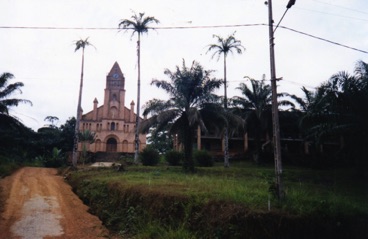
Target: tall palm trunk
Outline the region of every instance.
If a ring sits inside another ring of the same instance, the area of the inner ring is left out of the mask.
[[[136,118],[136,122],[135,141],[135,149],[134,162],[137,163],[138,163],[139,144],[139,126],[140,104],[140,34],[138,33],[137,49],[138,67],[138,71],[137,90],[137,103]]]
[[[84,47],[82,50],[82,57],[81,74],[80,85],[78,102],[77,111],[77,116],[74,135],[74,139],[73,156],[72,161],[73,167],[77,168],[77,160],[78,152],[77,154],[78,146],[78,137],[79,127],[81,115],[81,106],[82,92],[83,84],[84,66]]]
[[[226,126],[224,130],[224,167],[229,167],[229,159],[228,140],[229,142],[228,133],[228,126]],[[226,114],[227,112],[227,87],[226,70],[226,54],[224,54],[224,107]]]

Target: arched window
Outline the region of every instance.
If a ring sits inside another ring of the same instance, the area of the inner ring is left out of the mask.
[[[116,139],[112,138],[110,138],[107,140],[106,147],[106,152],[116,152],[117,150],[117,143]]]
[[[116,127],[115,122],[112,122],[111,125],[111,129],[110,127],[111,131],[114,131],[115,129],[115,125]]]

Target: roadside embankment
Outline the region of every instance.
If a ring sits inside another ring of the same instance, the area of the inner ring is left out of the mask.
[[[140,235],[140,238],[239,238],[270,238],[274,239],[303,238],[368,238],[368,219],[367,215],[326,215],[323,211],[300,215],[276,209],[270,211],[264,210],[251,209],[242,203],[223,200],[202,199],[200,196],[194,197],[185,193],[187,187],[177,188],[182,193],[177,193],[170,189],[170,183],[164,187],[131,183],[127,181],[118,173],[101,169],[88,172],[77,172],[72,174],[68,180],[76,194],[89,206],[92,213],[98,216],[109,229],[121,235]]]

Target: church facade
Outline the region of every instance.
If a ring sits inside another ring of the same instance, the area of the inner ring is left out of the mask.
[[[87,113],[82,115],[79,126],[80,133],[86,130],[88,130],[95,133],[95,141],[91,144],[88,143],[83,146],[83,142],[78,144],[78,151],[82,151],[82,147],[86,147],[89,152],[106,152],[129,153],[134,153],[135,149],[135,124],[137,115],[134,112],[135,105],[133,100],[130,104],[130,108],[125,107],[125,78],[120,68],[119,64],[116,61],[106,77],[106,86],[104,92],[104,100],[103,105],[98,106],[99,101],[95,98],[93,102],[93,110]],[[146,147],[146,134],[139,134],[140,150]]]

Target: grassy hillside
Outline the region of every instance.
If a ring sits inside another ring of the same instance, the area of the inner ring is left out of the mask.
[[[368,203],[368,187],[365,180],[356,178],[353,172],[344,169],[323,171],[295,168],[286,168],[284,174],[286,200],[280,203],[273,196],[273,180],[274,170],[272,166],[256,166],[250,163],[238,163],[227,169],[220,165],[209,168],[197,168],[196,174],[185,174],[180,167],[157,166],[153,167],[131,166],[124,172],[117,172],[110,169],[89,170],[74,172],[68,180],[77,194],[91,207],[91,211],[99,216],[109,228],[123,235],[134,235],[134,238],[346,238],[368,238]]]

